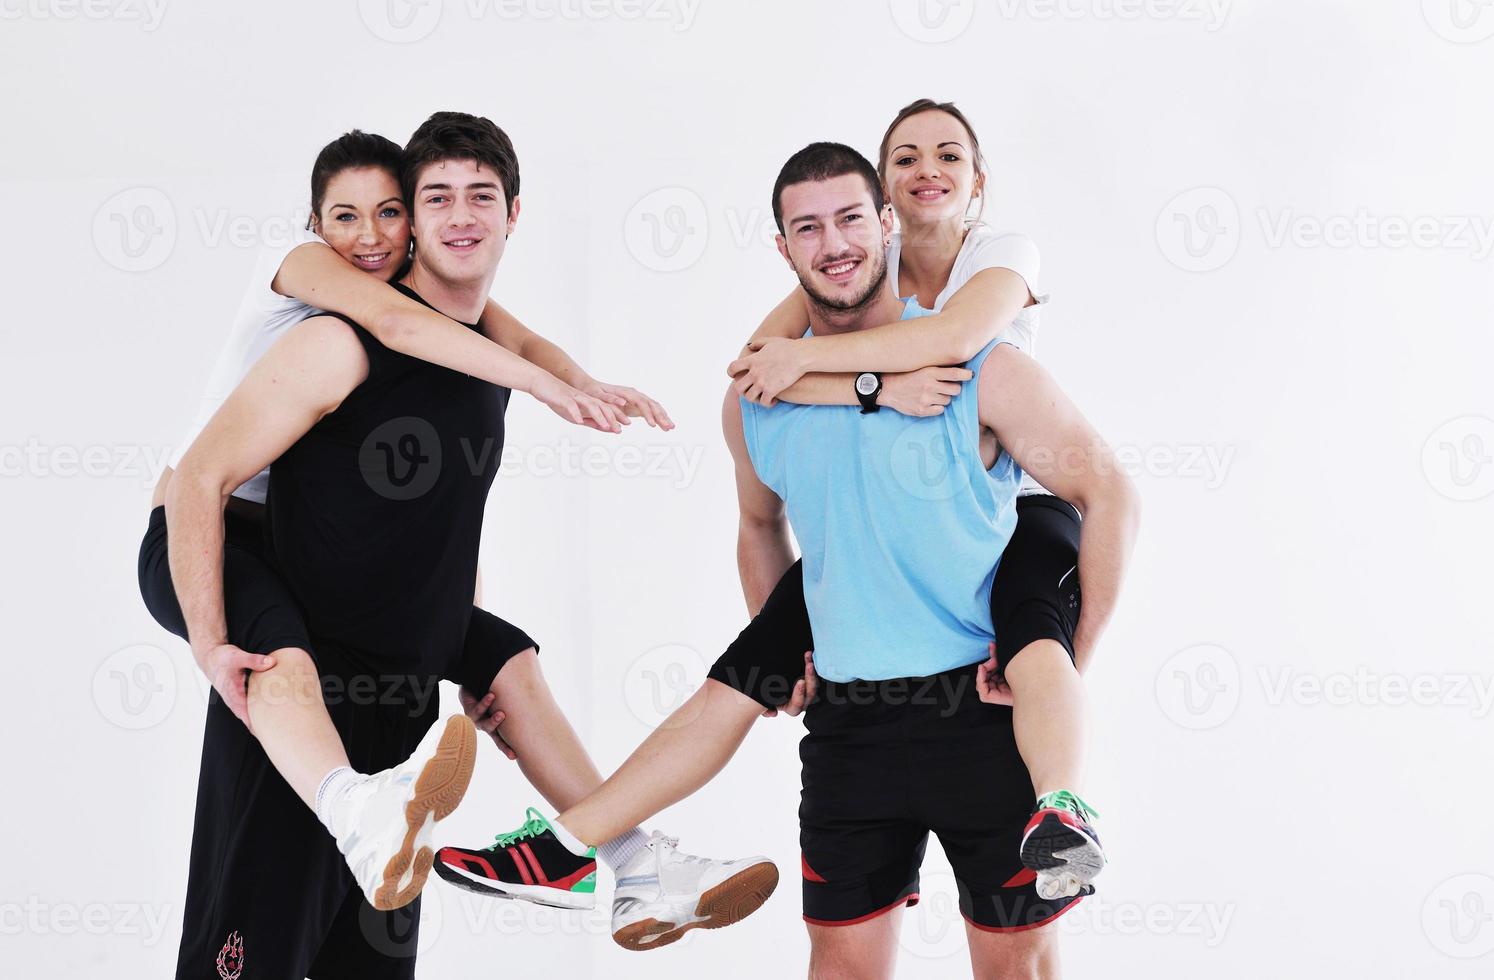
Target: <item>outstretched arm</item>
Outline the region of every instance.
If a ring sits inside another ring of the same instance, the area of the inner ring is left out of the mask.
[[[316,307],[342,314],[363,326],[388,348],[514,390],[527,392],[569,421],[608,431],[619,431],[620,419],[616,413],[535,363],[400,293],[390,285],[356,269],[323,242],[309,242],[294,249],[285,257],[270,286],[277,292]]]
[[[658,402],[634,388],[600,382],[588,374],[562,348],[533,331],[494,301],[489,299],[479,324],[492,341],[543,368],[583,393],[620,410],[619,419],[626,425],[626,416],[643,417],[649,425],[669,430],[674,427],[672,419]]]
[[[232,491],[277,458],[367,377],[367,359],[360,343],[347,325],[333,317],[312,317],[296,325],[271,347],[221,406],[185,454],[166,492],[169,566],[194,657],[231,710],[248,724],[242,677],[244,669],[258,669],[264,657],[253,657],[228,644],[223,588],[224,506]]]
[[[1039,364],[1010,345],[1001,345],[986,357],[979,382],[980,416],[983,425],[993,430],[1000,445],[1044,487],[1075,506],[1082,516],[1078,567],[1083,599],[1074,639],[1076,665],[1082,672],[1090,661],[1097,643],[1114,610],[1139,526],[1141,500],[1131,479],[1118,468],[1110,447]]]
[[[744,436],[740,402],[735,392],[728,390],[723,404],[722,415],[723,431],[733,459],[739,507],[739,525],[737,551],[739,574],[749,614],[755,616],[765,603],[773,589],[794,561],[783,501],[758,478],[751,461]]]
[[[1024,307],[1035,302],[1026,281],[1012,269],[985,268],[965,283],[937,314],[912,320],[902,320],[848,333],[788,340],[777,337],[754,338],[751,352],[733,362],[727,370],[736,379],[737,393],[761,404],[771,404],[774,398],[806,404],[839,404],[843,401],[821,401],[841,390],[850,391],[854,373],[862,371],[911,372],[925,367],[964,364],[1007,327]],[[831,382],[811,379],[817,373],[836,374]]]
[[[528,392],[545,370],[403,294],[386,283],[355,268],[324,243],[310,241],[288,253],[272,283],[273,290],[319,308],[339,313],[360,324],[386,347],[511,389]]]

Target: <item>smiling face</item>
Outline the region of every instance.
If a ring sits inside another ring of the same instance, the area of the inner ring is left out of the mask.
[[[910,116],[897,125],[890,134],[886,156],[882,162],[886,191],[900,222],[913,226],[965,220],[972,198],[983,190],[985,178],[977,169],[971,137],[961,122],[944,111],[930,110]]]
[[[790,184],[783,188],[781,202],[784,232],[777,237],[779,249],[812,299],[829,310],[853,310],[871,301],[886,280],[885,237],[891,233],[891,213],[878,214],[865,178],[859,174],[851,173],[827,179]]]
[[[478,284],[486,286],[502,256],[507,236],[513,232],[519,210],[517,198],[510,208],[498,174],[474,160],[450,159],[430,163],[417,175],[414,188],[413,221],[418,261],[443,281],[455,286]]]
[[[406,258],[411,234],[410,224],[397,177],[379,166],[343,169],[329,179],[314,229],[335,251],[354,266],[387,282],[392,279]]]

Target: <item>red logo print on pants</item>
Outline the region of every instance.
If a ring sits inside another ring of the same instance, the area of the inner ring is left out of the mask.
[[[230,934],[226,943],[218,955],[216,962],[219,977],[223,980],[239,980],[243,970],[244,962],[244,940],[236,931]]]

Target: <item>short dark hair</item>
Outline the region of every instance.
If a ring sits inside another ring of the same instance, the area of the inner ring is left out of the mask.
[[[823,181],[849,174],[858,174],[865,180],[877,213],[881,213],[885,205],[883,189],[875,167],[860,153],[847,145],[831,142],[819,142],[808,145],[794,154],[783,166],[774,185],[772,201],[773,214],[780,234],[784,232],[782,217],[782,193],[787,186],[804,182]]]
[[[499,177],[506,199],[506,206],[511,210],[520,188],[519,166],[512,142],[504,131],[487,118],[456,111],[441,111],[435,113],[416,130],[405,147],[401,183],[407,205],[413,209],[417,180],[426,166],[448,160],[472,160],[493,170]]]
[[[324,146],[316,158],[311,173],[311,216],[306,227],[313,228],[313,220],[319,219],[328,184],[333,177],[347,169],[378,168],[386,171],[396,180],[400,179],[404,153],[397,144],[384,137],[355,129],[346,133]]]

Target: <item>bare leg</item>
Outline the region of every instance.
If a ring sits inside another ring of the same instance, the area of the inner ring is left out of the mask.
[[[529,649],[511,658],[494,679],[490,687],[497,707],[506,713],[497,733],[514,749],[519,767],[527,779],[554,808],[562,810],[576,803],[603,784],[601,776],[573,728],[557,703],[543,676],[536,651]],[[601,843],[614,835],[586,843]],[[618,833],[633,828],[631,823]]]
[[[977,978],[1000,978],[1004,980],[1058,980],[1061,976],[1057,930],[1051,923],[1035,929],[1012,933],[995,933],[980,929],[966,920],[966,928],[973,976]]]
[[[1018,748],[1031,776],[1037,797],[1059,789],[1079,792],[1082,776],[1087,716],[1083,683],[1066,650],[1056,640],[1042,639],[1025,646],[1006,667],[1005,678],[1012,691],[1014,728]]]
[[[561,825],[586,844],[595,845],[616,837],[701,788],[723,769],[764,709],[760,703],[720,682],[709,679],[693,696],[658,727],[598,790],[559,814]]]
[[[829,926],[807,925],[811,943],[811,956],[808,974],[809,980],[889,980],[895,973],[896,949],[904,908],[900,906],[866,921],[848,926]],[[982,978],[996,974],[976,974]]]
[[[316,794],[323,778],[334,768],[350,765],[343,743],[326,710],[317,669],[308,651],[297,648],[285,648],[272,652],[276,665],[268,670],[249,674],[248,710],[254,733],[272,763],[304,803],[314,809]]]

